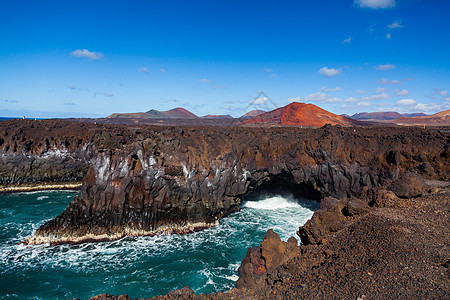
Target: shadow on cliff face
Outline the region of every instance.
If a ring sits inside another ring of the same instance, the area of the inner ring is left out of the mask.
[[[285,198],[292,199],[307,208],[313,209],[318,205],[314,201],[320,202],[323,197],[322,194],[311,185],[306,183],[296,183],[290,173],[284,172],[277,175],[270,175],[262,182],[256,183],[252,186],[249,187],[249,192],[242,199],[244,203],[250,201],[258,201],[262,199],[277,196],[281,196]]]

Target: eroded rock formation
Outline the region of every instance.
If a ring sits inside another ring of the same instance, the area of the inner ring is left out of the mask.
[[[46,140],[54,140],[47,148],[62,151],[83,170],[89,165],[80,194],[61,215],[42,226],[27,243],[58,243],[121,238],[126,235],[140,235],[161,233],[183,233],[215,225],[222,216],[237,209],[246,195],[265,186],[288,185],[293,193],[303,194],[318,199],[329,196],[342,199],[360,195],[364,190],[391,182],[406,172],[418,172],[427,178],[446,179],[449,173],[448,132],[436,129],[371,127],[367,128],[346,128],[327,126],[317,129],[285,128],[149,127],[142,128],[75,123],[58,121],[16,121],[2,124],[0,149],[4,167],[14,160],[26,160],[29,155],[47,159],[44,152]],[[68,172],[77,169],[64,162],[63,169]],[[39,176],[37,180],[58,180],[53,177]],[[14,182],[3,175],[2,182]],[[32,172],[39,174],[38,170],[31,168]],[[10,174],[8,168],[3,174]]]

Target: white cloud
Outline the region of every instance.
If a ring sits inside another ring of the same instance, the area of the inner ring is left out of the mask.
[[[80,50],[82,49],[78,49],[74,51],[69,55],[76,57],[83,58],[87,58],[93,60],[98,60],[102,58],[103,57],[103,53],[96,52],[90,51],[86,49]]]
[[[253,99],[251,102],[251,104],[255,104],[257,105],[264,104],[270,99],[267,97],[258,97],[260,98]]]
[[[111,93],[97,92],[95,92],[94,94],[94,98],[95,97],[99,95],[106,97],[111,97],[115,96]]]
[[[210,84],[213,82],[210,80],[205,78],[203,79],[199,79],[199,82],[205,84]]]
[[[418,103],[418,104],[411,108],[410,110],[412,111],[431,112],[437,112],[445,110],[450,108],[450,106],[449,104],[439,105],[441,104],[431,103],[426,104],[422,103]]]
[[[270,77],[274,77],[273,78],[278,76],[276,75],[278,74],[274,73],[270,75]]]
[[[411,106],[416,104],[417,102],[415,100],[411,99],[402,99],[398,101],[397,100],[396,104],[402,106]]]
[[[395,92],[397,97],[410,95],[410,92],[408,90],[404,89],[402,90],[397,90],[393,91]]]
[[[343,41],[344,44],[349,43],[353,42],[352,41],[352,37],[350,36],[344,40]]]
[[[354,2],[357,6],[358,5],[363,8],[367,8],[378,9],[395,7],[396,5],[396,1],[394,0],[354,0]]]
[[[389,89],[385,87],[377,87],[375,94],[376,93],[383,93],[388,91]]]
[[[357,94],[358,93],[362,94],[366,92],[363,90],[357,90]]]
[[[137,72],[143,72],[147,73],[151,71],[146,67],[142,67],[138,69]]]
[[[342,73],[342,70],[338,69],[335,69],[326,67],[322,67],[318,72],[322,75],[327,77],[331,77],[336,76]]]
[[[264,71],[269,73],[273,72],[273,69],[267,68],[265,68]]]
[[[320,90],[320,91],[325,92],[329,92],[342,91],[342,88],[339,87],[333,88],[322,87]]]
[[[372,101],[385,100],[390,98],[391,96],[389,94],[385,92],[383,92],[370,96],[361,98],[362,101]]]
[[[379,83],[387,85],[395,84],[399,84],[401,82],[398,80],[388,80],[384,78],[382,79],[381,80],[380,78]]]
[[[305,97],[305,101],[317,102],[326,103],[349,103],[359,101],[356,99],[351,97],[349,98],[343,99],[338,97],[334,97],[331,95],[321,92],[315,92],[317,93],[310,94]]]
[[[403,28],[401,27],[403,27],[402,22],[402,20],[401,19],[397,19],[397,20],[387,26],[391,29]]]
[[[164,68],[160,68],[160,72],[162,73],[166,73],[166,70]]]
[[[380,65],[375,67],[375,69],[379,71],[381,70],[385,71],[393,69],[397,68],[396,67],[396,66],[392,64],[383,64],[385,65]]]
[[[386,36],[387,39],[391,39],[391,34],[389,33],[387,33]]]
[[[448,91],[446,90],[441,90],[439,93],[440,96],[444,97],[448,97],[449,95]]]
[[[363,102],[360,102],[356,103],[356,106],[359,107],[367,107],[371,105],[371,103],[367,101]]]

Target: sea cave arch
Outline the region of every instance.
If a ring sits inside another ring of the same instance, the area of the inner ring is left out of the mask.
[[[297,201],[302,202],[302,205],[306,205],[313,200],[318,203],[325,197],[319,190],[315,188],[311,182],[302,182],[300,183],[296,182],[292,174],[288,172],[282,172],[278,174],[269,174],[261,179],[250,184],[247,193],[241,198],[243,203],[250,201],[257,201],[265,197],[278,196],[288,197],[291,196]]]

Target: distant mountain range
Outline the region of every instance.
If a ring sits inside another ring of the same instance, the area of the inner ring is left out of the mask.
[[[367,121],[378,121],[393,120],[398,119],[404,117],[411,117],[426,116],[426,114],[422,113],[403,114],[396,112],[360,112],[349,117],[356,120]]]
[[[432,115],[419,116],[413,117],[402,117],[393,121],[395,124],[400,125],[430,125],[435,126],[444,125],[449,126],[450,124],[450,110],[446,110]]]
[[[152,109],[146,112],[130,113],[114,113],[106,118],[116,118],[139,119],[164,119],[168,118],[175,119],[198,119],[198,116],[183,108],[176,108],[170,110],[164,111],[160,111]]]
[[[320,127],[326,124],[346,126],[360,126],[393,124],[404,125],[450,125],[450,121],[449,110],[432,115],[427,115],[423,113],[405,114],[394,112],[362,112],[351,116],[345,115],[336,115],[312,104],[294,102],[283,107],[267,112],[260,110],[253,110],[236,119],[229,115],[207,115],[200,117],[183,108],[177,108],[165,111],[161,111],[152,109],[146,112],[130,113],[115,113],[104,119],[106,123],[147,124],[210,124],[218,126],[244,125],[261,126],[307,126]]]
[[[161,111],[152,109],[146,112],[130,113],[114,113],[107,117],[109,119],[165,119],[198,119],[199,117],[193,113],[181,107],[165,111]],[[233,117],[229,115],[215,115],[209,114],[201,117],[201,118],[205,119],[233,119]],[[262,110],[252,110],[239,118],[250,118],[261,114],[266,112]]]

